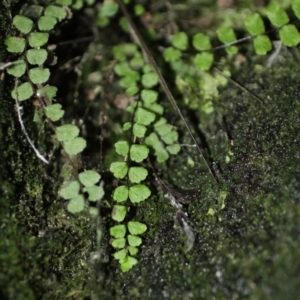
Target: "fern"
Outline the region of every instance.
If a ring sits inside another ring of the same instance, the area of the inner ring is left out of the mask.
[[[162,115],[164,111],[163,107],[158,103],[159,93],[155,91],[155,87],[158,83],[158,77],[151,67],[145,63],[141,53],[135,44],[125,44],[114,47],[113,51],[116,62],[114,70],[120,78],[120,85],[125,88],[128,96],[134,96],[135,100],[126,109],[133,114],[132,122],[126,122],[123,127],[123,131],[130,131],[131,141],[119,141],[115,144],[116,152],[123,157],[124,162],[113,162],[109,168],[116,178],[121,179],[125,179],[125,182],[117,187],[113,193],[113,199],[118,203],[127,204],[123,205],[117,204],[113,206],[112,217],[117,223],[123,223],[127,213],[128,205],[133,205],[145,201],[151,194],[151,190],[142,182],[148,177],[148,171],[142,163],[148,158],[150,153],[149,146],[153,149],[158,162],[163,162],[167,160],[170,154],[176,154],[180,151],[180,147],[177,142],[178,138],[178,134]],[[110,231],[111,235],[115,238],[112,242],[112,246],[117,249],[124,248],[115,253],[115,257],[120,263],[122,271],[128,271],[137,261],[132,256],[136,254],[142,241],[138,236],[132,234],[129,225],[134,221],[129,221],[126,225],[117,225],[112,227]],[[146,224],[135,221],[136,226],[141,228],[140,235],[147,229]],[[116,238],[115,230],[121,228],[124,234],[120,238]]]
[[[161,104],[162,94],[158,87],[160,82],[168,97],[168,88],[162,79],[158,68],[151,64],[144,53],[145,49],[140,42],[119,44],[112,49],[113,57],[115,61],[114,72],[118,79],[119,85],[132,100],[127,110],[132,116],[122,125],[124,133],[123,137],[114,144],[116,153],[120,156],[120,160],[110,163],[110,170],[119,183],[112,193],[113,203],[111,217],[115,224],[109,230],[112,239],[111,244],[116,251],[114,256],[120,264],[122,271],[129,271],[137,262],[136,256],[142,243],[142,235],[147,231],[147,225],[129,217],[129,207],[142,205],[151,195],[148,176],[149,172],[146,162],[152,153],[158,163],[166,162],[170,156],[178,154],[181,149],[176,128],[164,117],[164,108]],[[57,140],[66,153],[65,158],[69,163],[68,167],[64,172],[64,181],[59,191],[59,195],[68,201],[68,210],[73,213],[83,212],[86,203],[98,201],[103,198],[104,192],[100,182],[101,176],[94,170],[79,171],[75,156],[83,152],[87,143],[79,134],[80,130],[76,125],[70,124],[61,125],[60,121],[64,115],[62,104],[54,103],[57,91],[56,87],[47,84],[51,75],[47,65],[49,56],[46,48],[50,34],[60,22],[67,18],[69,9],[79,9],[85,4],[93,4],[94,1],[57,0],[55,5],[37,6],[30,6],[31,10],[37,13],[32,17],[29,9],[13,17],[13,23],[18,32],[15,36],[7,37],[5,43],[8,51],[16,54],[17,60],[7,67],[7,73],[16,78],[16,85],[11,94],[18,104],[35,96],[39,99],[41,111],[52,129]],[[290,23],[288,15],[279,5],[271,4],[265,11],[249,14],[244,21],[245,29],[250,35],[239,41],[234,30],[224,25],[217,29],[213,38],[205,33],[197,33],[190,36],[181,30],[172,36],[169,46],[163,50],[163,58],[177,73],[176,85],[184,95],[186,104],[199,107],[201,112],[208,115],[214,110],[212,101],[219,86],[227,83],[226,77],[214,73],[213,66],[224,61],[224,57],[215,55],[216,48],[225,48],[229,59],[239,52],[238,44],[246,40],[252,40],[256,54],[265,55],[272,50],[272,42],[265,30],[263,15],[267,16],[282,43],[286,46],[293,47],[300,43],[300,35],[295,25]],[[115,1],[104,1],[97,12],[97,25],[101,28],[108,26],[120,9]],[[300,0],[293,0],[292,7],[295,17],[300,18]],[[202,87],[202,103],[198,102],[193,93],[187,90]],[[126,33],[131,24],[123,16],[119,21],[121,27]],[[142,15],[146,9],[138,4],[133,7],[136,16]],[[190,45],[197,51],[195,55],[186,59],[185,51],[189,51]],[[223,209],[226,196],[224,191],[220,197],[219,209]],[[212,43],[215,37],[225,45],[214,48]],[[229,76],[230,68],[227,64],[222,71]],[[210,207],[208,214],[213,215],[217,211]],[[214,175],[207,161],[208,170]],[[230,160],[231,152],[226,159]]]
[[[7,73],[16,77],[16,86],[12,93],[12,98],[16,100],[19,108],[19,102],[27,100],[33,96],[37,97],[40,107],[44,115],[54,132],[56,139],[60,143],[66,154],[65,156],[69,162],[69,168],[63,171],[64,182],[59,191],[59,195],[63,198],[69,201],[67,207],[70,212],[77,213],[83,211],[85,206],[84,193],[88,193],[88,200],[93,202],[97,201],[103,197],[104,193],[102,186],[97,185],[101,177],[96,171],[89,170],[78,173],[75,156],[82,152],[86,146],[86,141],[81,137],[79,137],[79,128],[74,124],[58,125],[54,124],[63,117],[64,111],[61,104],[54,103],[57,91],[57,88],[46,84],[50,76],[50,69],[43,66],[47,64],[48,54],[47,48],[42,48],[47,45],[49,37],[49,32],[54,29],[57,23],[62,21],[66,18],[68,13],[66,9],[59,5],[71,5],[73,1],[62,0],[58,0],[56,5],[51,4],[44,7],[33,5],[26,9],[23,15],[16,15],[13,19],[13,24],[18,31],[18,35],[7,37],[5,43],[9,52],[18,54],[18,60],[10,65],[7,69]],[[40,154],[31,141],[24,127],[24,131],[30,143],[37,154],[44,162],[48,163],[46,159]],[[74,171],[78,177],[75,181],[73,177]],[[20,122],[22,125],[21,113],[19,115]]]

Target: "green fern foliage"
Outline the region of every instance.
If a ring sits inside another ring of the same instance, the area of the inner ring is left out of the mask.
[[[100,200],[104,194],[103,188],[99,181],[101,177],[96,171],[89,170],[79,173],[77,179],[72,175],[78,173],[77,169],[75,156],[82,152],[86,147],[86,142],[84,138],[79,137],[79,128],[71,124],[56,126],[51,122],[58,122],[64,115],[64,111],[59,103],[51,103],[56,96],[57,88],[46,84],[50,76],[50,69],[44,66],[48,57],[48,52],[46,48],[50,33],[57,23],[62,21],[67,17],[68,13],[67,8],[60,5],[70,5],[74,6],[79,1],[57,0],[57,5],[47,5],[44,7],[36,5],[32,5],[23,11],[25,15],[16,15],[13,19],[13,23],[18,33],[16,36],[6,37],[5,44],[8,52],[19,54],[18,60],[12,63],[7,69],[7,73],[13,76],[20,81],[11,93],[13,99],[17,101],[24,101],[29,99],[34,95],[44,103],[48,103],[42,109],[46,119],[51,123],[51,128],[55,128],[55,137],[64,149],[67,159],[69,163],[63,174],[64,183],[59,190],[59,194],[63,199],[68,200],[67,210],[72,213],[78,213],[84,210],[85,206],[85,194],[88,194],[87,199],[92,202]]]
[[[133,205],[139,205],[151,195],[151,191],[144,181],[147,180],[148,171],[144,164],[152,150],[158,162],[163,162],[167,160],[170,155],[175,155],[180,151],[180,147],[178,143],[178,135],[174,127],[168,123],[166,119],[162,117],[164,110],[163,106],[159,102],[159,93],[155,90],[158,83],[158,76],[144,60],[141,52],[135,44],[129,43],[114,47],[112,52],[116,61],[114,69],[115,73],[120,77],[119,84],[125,91],[128,96],[133,96],[135,100],[125,109],[133,115],[132,122],[128,122],[123,125],[123,131],[130,131],[131,141],[121,140],[115,143],[115,150],[122,157],[122,161],[113,162],[110,166],[110,170],[116,178],[120,180],[121,184],[113,191],[112,196],[113,200],[118,204],[113,205],[112,217],[115,221],[122,224],[116,225],[112,227],[110,233],[114,238],[112,245],[117,251],[114,256],[119,261],[122,271],[127,271],[138,261],[133,257],[138,251],[138,247],[142,244],[142,239],[138,236],[144,233],[147,229],[146,225],[136,221],[127,221],[127,207]],[[183,34],[173,39],[174,46],[184,49],[187,47],[187,37]],[[152,135],[156,135],[157,140],[153,140]]]
[[[111,218],[114,223],[110,228],[111,246],[115,249],[114,258],[118,261],[123,272],[129,271],[138,261],[136,257],[143,242],[143,235],[147,230],[147,225],[133,219],[129,211],[131,207],[141,206],[151,195],[149,185],[147,161],[150,156],[155,157],[157,163],[164,163],[173,155],[178,154],[181,149],[176,128],[164,117],[165,109],[160,103],[159,76],[145,60],[144,55],[137,43],[122,43],[112,48],[114,63],[113,71],[118,78],[119,88],[131,99],[126,110],[130,115],[129,121],[123,124],[123,136],[113,145],[120,158],[110,164],[110,169],[117,182],[117,186],[112,192]],[[47,122],[53,130],[56,141],[62,148],[66,160],[62,174],[63,182],[58,192],[59,196],[66,200],[68,211],[75,214],[81,212],[87,207],[92,206],[104,197],[104,192],[100,174],[94,170],[80,170],[76,157],[86,149],[86,140],[80,137],[80,130],[75,124],[60,123],[65,113],[61,104],[55,102],[57,88],[47,83],[51,75],[46,63],[49,58],[47,47],[50,34],[58,24],[71,17],[71,10],[94,4],[95,0],[56,0],[44,5],[29,5],[13,18],[13,26],[17,33],[6,38],[5,43],[7,51],[15,54],[18,58],[6,69],[8,74],[14,77],[17,83],[11,93],[12,97],[18,103],[36,97],[43,103],[40,108]],[[214,110],[212,100],[216,95],[218,86],[226,84],[227,79],[214,72],[213,67],[218,56],[212,46],[218,39],[230,58],[239,52],[237,36],[234,29],[225,24],[221,24],[214,36],[201,32],[189,36],[185,31],[179,31],[171,37],[169,46],[164,49],[163,58],[176,71],[177,77],[175,82],[186,104],[198,109],[208,115]],[[266,34],[265,23],[266,17],[283,44],[288,47],[297,46],[300,42],[300,34],[295,25],[290,24],[289,14],[279,5],[272,3],[265,10],[249,13],[243,22],[247,39],[253,41],[254,50],[257,55],[265,55],[273,49],[271,38]],[[104,28],[116,19],[120,7],[115,1],[104,0],[96,6],[97,12],[97,26]],[[300,19],[300,0],[293,0],[291,8],[296,17]],[[145,13],[145,8],[139,4],[133,4],[132,7],[135,15],[139,17]],[[125,32],[129,32],[129,26],[125,18],[121,17],[118,24]],[[196,55],[185,56],[184,52],[192,49]],[[230,77],[229,67],[225,66],[223,73]],[[196,96],[194,91],[200,91],[201,101]],[[209,213],[214,214],[213,210]]]
[[[285,46],[292,47],[297,46],[300,42],[300,33],[294,24],[288,24],[290,20],[285,10],[278,4],[273,3],[268,6],[265,11],[267,17],[271,23],[279,33],[279,38]],[[253,41],[255,52],[259,55],[264,55],[271,51],[273,46],[271,40],[265,33],[265,26],[261,14],[257,13],[252,13],[247,16],[244,21],[244,25],[250,36]],[[202,71],[209,71],[214,62],[215,58],[211,50],[213,50],[209,36],[204,33],[198,33],[191,37],[191,43],[195,49],[200,52],[194,56],[193,62],[194,66]],[[182,51],[186,50],[189,42],[189,38],[185,32],[178,32],[173,37],[171,41],[172,47],[165,48],[163,55],[164,59],[168,62],[172,62],[180,60],[182,56]],[[217,37],[224,45],[225,49],[228,54],[235,54],[239,51],[236,45],[239,41],[236,36],[234,29],[223,26],[217,29]],[[300,19],[300,7],[299,0],[294,0],[292,3],[292,8],[296,16]]]

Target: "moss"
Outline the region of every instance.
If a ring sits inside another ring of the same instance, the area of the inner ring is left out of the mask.
[[[288,54],[283,52],[271,69],[256,74],[256,65],[262,62],[255,57],[236,74],[236,79],[264,100],[263,105],[248,94],[230,85],[221,91],[221,98],[215,101],[216,109],[203,125],[198,126],[194,121],[194,131],[198,134],[205,149],[220,166],[220,185],[216,185],[207,171],[199,154],[192,148],[186,148],[162,170],[162,178],[170,184],[184,188],[200,187],[200,195],[184,208],[199,228],[193,250],[186,254],[183,235],[173,227],[174,210],[158,191],[149,201],[130,211],[131,216],[147,224],[149,229],[144,236],[144,243],[138,256],[140,263],[129,272],[124,274],[120,272],[118,263],[113,260],[107,231],[111,224],[109,204],[102,207],[102,229],[104,236],[101,249],[101,260],[90,261],[90,256],[95,250],[95,221],[86,215],[72,216],[65,211],[65,203],[58,199],[56,191],[59,184],[59,167],[56,162],[48,168],[36,158],[20,129],[9,93],[12,83],[6,75],[0,83],[0,95],[4,95],[0,102],[1,139],[0,150],[1,190],[0,277],[2,298],[13,299],[61,299],[67,297],[81,299],[221,299],[296,299],[299,293],[299,213],[299,140],[298,67],[295,61],[300,55],[296,50]],[[24,105],[24,122],[32,137],[38,136],[33,120],[33,106],[29,103]],[[8,13],[0,22],[1,36],[5,35],[9,22],[10,1],[5,1],[1,4]],[[233,146],[229,147],[224,134],[222,119],[226,119],[227,134],[233,139]],[[220,192],[226,192],[225,207],[221,209]],[[112,188],[110,178],[106,180],[107,195]],[[189,143],[187,134],[182,132],[184,142]],[[232,154],[229,163],[225,162],[230,150]],[[1,52],[1,61],[10,60]],[[209,208],[214,208],[214,215],[207,214]],[[186,112],[188,118],[194,112]],[[153,190],[157,192],[157,187],[153,183]]]
[[[1,127],[0,160],[0,204],[1,208],[0,213],[1,222],[0,245],[1,252],[0,261],[0,267],[1,295],[3,299],[61,299],[73,291],[79,295],[86,295],[85,291],[89,277],[88,272],[87,259],[94,247],[92,243],[95,239],[95,229],[87,214],[76,218],[66,213],[65,204],[57,196],[57,191],[60,181],[58,164],[52,163],[49,167],[42,163],[35,155],[21,130],[10,93],[14,83],[10,77],[3,73],[0,83],[0,123]],[[0,35],[2,41],[10,29],[10,16],[12,9],[16,8],[17,1],[4,1],[0,6]],[[38,135],[36,125],[32,122],[34,111],[32,103],[21,103],[24,109],[23,120],[29,134],[35,142]],[[13,59],[0,47],[0,61],[4,62]]]
[[[195,200],[186,208],[200,229],[193,250],[186,254],[184,247],[184,238],[173,227],[173,219],[174,211],[162,197],[156,197],[136,211],[138,218],[151,225],[149,231],[145,236],[145,243],[139,256],[140,262],[133,270],[125,274],[111,272],[117,265],[111,264],[99,292],[100,297],[113,297],[127,299],[229,299],[249,298],[254,299],[295,299],[299,293],[299,240],[299,133],[300,129],[298,119],[299,113],[297,81],[298,68],[293,59],[283,52],[274,66],[262,74],[256,74],[254,70],[255,60],[238,73],[238,80],[264,100],[264,104],[260,104],[248,94],[230,86],[221,91],[220,110],[212,114],[211,123],[207,127],[209,145],[215,145],[212,149],[213,156],[218,159],[222,172],[223,183],[219,187],[215,185],[209,176],[204,174],[201,160],[193,150],[188,150],[175,159],[163,174],[164,179],[184,188],[199,186],[201,190],[200,198]],[[231,149],[233,155],[229,163],[224,162],[228,149],[219,115],[219,111],[225,116],[234,145]],[[219,194],[222,190],[227,192],[224,209],[217,211],[214,216],[206,215],[209,207],[219,208]],[[190,156],[197,162],[194,167],[188,165],[187,161]]]

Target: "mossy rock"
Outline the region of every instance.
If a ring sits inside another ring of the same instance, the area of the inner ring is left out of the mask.
[[[271,68],[259,73],[254,72],[258,63],[255,57],[238,71],[235,79],[262,99],[263,104],[249,94],[229,84],[221,93],[221,98],[215,102],[216,108],[205,125],[207,142],[210,146],[212,158],[220,164],[220,184],[216,184],[207,171],[198,153],[188,148],[180,153],[163,172],[163,179],[179,187],[200,187],[200,196],[184,208],[199,228],[194,246],[190,252],[186,252],[184,236],[177,229],[173,228],[175,211],[161,194],[157,193],[137,209],[132,209],[129,214],[138,220],[147,224],[148,230],[143,237],[143,244],[138,255],[139,263],[127,273],[122,273],[117,262],[112,259],[112,250],[109,245],[110,210],[103,208],[101,229],[104,233],[99,261],[90,258],[97,258],[95,221],[85,214],[76,218],[66,212],[66,203],[57,197],[58,182],[59,166],[55,165],[49,169],[39,161],[28,144],[21,130],[9,95],[13,84],[7,76],[0,83],[0,100],[1,142],[0,149],[1,187],[0,206],[1,223],[0,244],[1,252],[0,267],[1,296],[6,299],[62,299],[66,297],[80,299],[239,299],[296,299],[299,294],[300,251],[299,166],[299,68],[296,63],[300,53],[294,50],[289,53],[283,51]],[[24,105],[24,121],[31,136],[37,136],[37,129],[32,120],[34,107],[29,103]],[[5,36],[10,18],[2,15],[0,26],[1,36]],[[222,118],[226,120],[227,134],[232,141],[230,147],[225,137]],[[5,1],[0,5],[1,11],[10,10],[10,1]],[[225,207],[221,210],[220,196],[226,194]],[[2,51],[0,61],[7,61]],[[187,164],[191,158],[196,164]],[[112,189],[107,181],[106,190]],[[214,214],[208,212],[212,207]]]
[[[201,189],[200,198],[193,200],[187,208],[190,216],[198,225],[200,231],[197,235],[193,250],[185,253],[184,238],[179,231],[173,228],[173,217],[175,212],[162,197],[155,197],[136,212],[139,219],[147,224],[149,229],[139,256],[139,264],[126,274],[115,273],[116,263],[110,265],[101,287],[97,292],[103,297],[113,297],[127,299],[239,299],[243,298],[256,299],[296,299],[299,293],[300,249],[299,227],[300,223],[299,196],[300,189],[299,156],[300,143],[298,74],[299,68],[290,53],[297,57],[299,52],[283,50],[272,67],[260,73],[254,71],[263,60],[253,57],[252,62],[240,69],[235,78],[249,90],[262,99],[262,103],[248,93],[229,84],[221,93],[216,110],[210,117],[210,123],[206,124],[207,140],[211,148],[212,155],[219,163],[221,171],[220,184],[216,185],[206,171],[199,155],[193,149],[182,152],[169,167],[163,175],[178,186],[190,187],[197,186]],[[231,146],[226,141],[221,114],[226,120],[227,133],[231,140]],[[220,210],[220,194],[227,195],[224,208]],[[188,157],[192,157],[196,162],[194,167],[187,165]],[[214,215],[207,214],[209,207],[214,208]],[[230,149],[231,153],[229,162],[225,159]]]

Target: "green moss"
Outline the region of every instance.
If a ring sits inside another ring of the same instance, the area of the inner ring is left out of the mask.
[[[0,102],[1,141],[0,146],[0,189],[0,217],[1,221],[0,244],[0,279],[3,297],[7,299],[62,299],[68,296],[81,299],[242,299],[296,299],[299,294],[299,214],[300,177],[299,168],[299,124],[298,83],[299,71],[294,59],[299,59],[299,53],[295,50],[293,56],[283,52],[271,68],[258,75],[254,71],[263,60],[250,62],[238,71],[236,79],[264,100],[264,105],[230,84],[221,91],[219,102],[215,101],[215,110],[199,125],[191,119],[194,126],[193,130],[202,140],[202,146],[221,167],[220,186],[215,185],[199,155],[193,147],[184,147],[179,156],[172,158],[167,166],[159,168],[163,180],[172,185],[183,188],[200,187],[200,195],[184,208],[199,228],[194,247],[189,253],[185,252],[184,237],[173,225],[174,210],[152,182],[153,196],[142,204],[130,208],[128,215],[148,225],[148,230],[143,236],[143,244],[138,255],[139,263],[125,275],[120,272],[118,262],[113,260],[108,229],[112,226],[110,202],[104,200],[101,212],[103,240],[101,249],[101,260],[90,263],[90,254],[95,251],[95,221],[85,214],[76,218],[66,213],[66,203],[57,196],[59,169],[57,161],[47,168],[36,158],[20,129],[9,93],[13,84],[6,75],[0,83],[0,95],[4,95]],[[24,105],[24,121],[31,136],[37,137],[37,129],[32,121],[34,107],[29,103]],[[230,147],[224,135],[222,117],[226,117],[227,132],[234,142]],[[9,18],[4,18],[0,23],[1,37],[5,34]],[[104,176],[107,195],[113,189],[111,178]],[[226,192],[225,207],[221,210],[220,192]],[[182,129],[183,143],[191,143],[186,133]],[[9,2],[5,0],[0,6],[10,12]],[[107,167],[113,154],[106,150]],[[1,62],[10,60],[1,53]],[[209,209],[215,210],[213,215],[207,215]],[[121,112],[113,111],[111,119]],[[108,140],[106,147],[112,146],[113,142]],[[111,134],[110,140],[116,139],[116,134]],[[176,126],[180,129],[182,124],[178,122]],[[206,143],[210,146],[210,151],[205,147]],[[226,162],[229,152],[233,153]]]
[[[192,219],[198,224],[200,232],[197,236],[193,251],[185,253],[183,236],[173,226],[173,217],[175,212],[163,197],[155,197],[136,210],[136,216],[148,225],[149,230],[145,237],[144,246],[139,256],[140,263],[126,275],[114,275],[110,271],[104,281],[104,295],[99,289],[98,294],[108,297],[116,293],[117,298],[125,297],[129,299],[159,299],[164,297],[170,299],[240,299],[244,297],[254,299],[295,299],[299,293],[298,285],[300,264],[298,262],[300,240],[298,232],[300,215],[299,202],[299,140],[300,128],[298,124],[299,108],[297,97],[297,76],[298,70],[293,61],[284,53],[277,60],[285,59],[283,63],[278,62],[270,69],[261,74],[255,74],[253,65],[246,66],[240,71],[238,80],[264,100],[264,104],[260,104],[248,94],[230,86],[221,91],[220,107],[218,111],[212,114],[211,121],[205,128],[209,145],[216,145],[212,150],[212,156],[219,161],[223,174],[223,190],[228,191],[223,211],[218,204],[220,190],[207,175],[199,157],[191,148],[179,155],[163,173],[164,179],[180,187],[188,188],[198,186],[201,190],[199,198],[194,200],[187,208]],[[233,156],[229,163],[224,162],[228,149],[223,132],[217,129],[222,127],[219,116],[220,111],[226,119],[229,131],[234,143],[231,149]],[[196,162],[194,166],[186,164],[190,154]],[[214,216],[206,215],[209,207],[216,209]],[[115,288],[111,288],[113,281]]]
[[[57,197],[59,170],[56,162],[49,167],[42,163],[35,155],[21,130],[10,93],[14,83],[6,74],[0,81],[0,134],[1,138],[0,149],[0,207],[1,230],[0,235],[0,266],[1,296],[6,299],[62,299],[69,293],[85,295],[88,284],[89,272],[87,260],[93,248],[92,243],[95,229],[87,214],[75,219],[66,213],[64,201]],[[9,17],[10,13],[17,1],[4,1],[0,6],[0,38],[3,42],[11,21]],[[22,104],[24,109],[23,120],[27,130],[34,141],[39,137],[36,126],[33,122],[34,106],[29,102]],[[13,59],[4,52],[4,48],[0,47],[0,61],[4,62]]]

